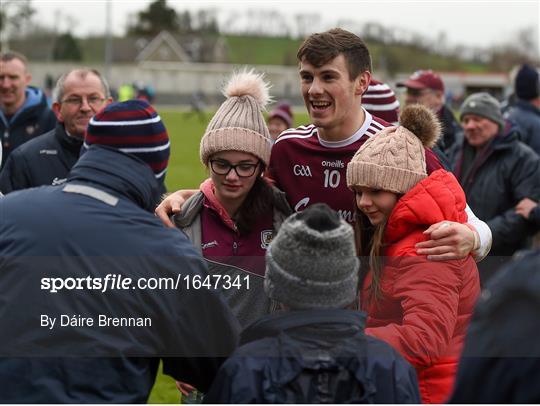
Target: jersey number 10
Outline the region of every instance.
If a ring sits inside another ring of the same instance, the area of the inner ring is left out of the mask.
[[[340,182],[340,172],[337,170],[333,170],[325,169],[324,172],[325,178],[324,183],[324,187],[328,188],[329,187],[333,188],[337,188]]]

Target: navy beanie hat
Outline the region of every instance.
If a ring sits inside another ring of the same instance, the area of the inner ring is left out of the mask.
[[[540,76],[538,70],[532,66],[525,64],[520,67],[520,68],[516,76],[515,81],[515,93],[518,98],[525,100],[530,100],[540,96]]]
[[[145,100],[129,100],[128,101],[111,103],[93,117],[88,125],[83,146],[84,151],[94,144],[103,145],[115,148],[121,151],[135,156],[145,162],[152,170],[158,180],[162,180],[166,173],[170,152],[170,145],[168,133],[158,114]]]

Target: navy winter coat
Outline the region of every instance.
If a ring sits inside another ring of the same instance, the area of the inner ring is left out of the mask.
[[[454,162],[454,172],[465,192],[468,204],[478,218],[486,222],[492,231],[493,241],[489,256],[479,264],[482,278],[488,272],[488,268],[495,269],[499,263],[504,262],[518,250],[526,248],[528,244],[528,239],[533,233],[533,226],[521,216],[515,213],[515,207],[524,197],[535,198],[540,190],[540,158],[526,145],[519,140],[519,133],[516,128],[510,128],[508,123],[507,128],[497,136],[476,156],[471,168],[467,174],[463,173],[462,166],[464,150],[472,148],[464,138],[461,145],[457,145]]]
[[[11,152],[20,145],[40,135],[53,129],[56,123],[56,117],[48,105],[45,94],[39,89],[28,85],[26,92],[26,100],[22,107],[8,120],[3,111],[0,109],[0,135],[3,146],[3,156],[2,167]]]
[[[468,404],[474,403],[535,404],[540,403],[540,342],[538,335],[540,324],[540,251],[536,250],[518,260],[513,261],[492,279],[484,291],[478,303],[466,338],[464,350],[460,362],[454,391],[449,403]]]
[[[0,191],[6,194],[12,191],[45,185],[58,185],[64,183],[70,170],[78,159],[83,141],[78,138],[67,135],[63,124],[57,123],[55,129],[48,132],[27,142],[14,150],[10,155],[0,173]]]
[[[205,263],[184,234],[179,230],[165,228],[152,212],[154,191],[158,185],[150,168],[137,158],[106,147],[92,146],[73,168],[65,185],[43,187],[14,192],[0,200],[0,403],[131,403],[146,402],[155,378],[159,359],[163,360],[163,372],[203,390],[207,390],[223,360],[236,346],[238,325],[221,294],[212,288],[196,287],[191,283],[195,276],[203,278],[207,275]],[[150,319],[152,325],[134,326],[97,325],[101,316],[119,319]],[[94,326],[59,326],[63,315],[94,319]],[[125,289],[111,282],[112,275],[133,280]],[[52,277],[74,288],[54,291]],[[56,327],[43,326],[43,315],[57,318]],[[103,287],[109,275],[108,289],[94,289],[100,279]],[[82,290],[67,281],[81,280]]]
[[[209,392],[204,399],[204,403],[233,403],[237,404],[256,403],[421,403],[415,370],[386,343],[364,334],[365,314],[357,311],[337,309],[333,310],[314,310],[294,311],[266,316],[253,324],[242,333],[241,346],[223,365]]]

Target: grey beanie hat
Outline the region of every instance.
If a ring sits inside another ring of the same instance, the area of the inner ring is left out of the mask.
[[[343,308],[356,300],[358,279],[359,261],[356,255],[353,228],[334,211],[324,204],[316,204],[299,213],[292,214],[283,224],[267,250],[266,257],[267,269],[264,284],[265,291],[269,297],[282,303],[293,309]]]
[[[460,108],[460,119],[462,120],[466,114],[472,114],[484,117],[498,124],[502,129],[505,124],[501,110],[501,106],[497,99],[485,92],[481,92],[472,94],[464,101]]]

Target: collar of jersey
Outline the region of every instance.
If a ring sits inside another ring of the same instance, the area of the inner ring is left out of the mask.
[[[323,146],[329,148],[340,148],[348,146],[358,141],[364,134],[371,124],[372,120],[372,115],[368,112],[362,107],[365,115],[365,119],[363,124],[353,135],[348,138],[344,140],[336,141],[327,141],[322,139],[319,134],[317,129],[317,135],[319,143]]]

